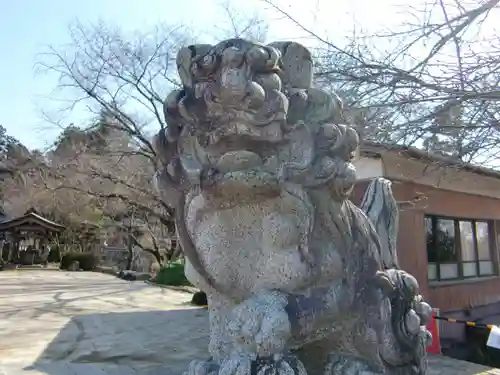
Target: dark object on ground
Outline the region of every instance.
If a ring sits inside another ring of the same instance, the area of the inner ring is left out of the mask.
[[[0,258],[0,270],[1,272],[4,268],[5,263],[4,263],[3,259]]]
[[[64,254],[61,260],[61,264],[60,269],[68,269],[72,262],[76,261],[79,263],[79,267],[84,271],[92,271],[97,267],[98,263],[98,257],[92,253],[88,252],[69,252]]]
[[[8,261],[9,259],[9,255],[10,245],[8,242],[4,242],[3,245],[3,246],[0,252],[0,259],[2,259],[4,261]]]
[[[61,255],[59,246],[52,246],[48,255],[47,261],[50,263],[57,263],[61,261]]]
[[[124,280],[130,281],[134,281],[136,280],[136,276],[135,273],[127,271],[122,271],[121,274],[122,274],[121,278]]]
[[[163,285],[178,286],[193,286],[187,279],[184,274],[184,264],[180,263],[170,263],[170,264],[160,269],[156,276],[154,280],[155,283]]]
[[[205,292],[201,291],[197,291],[199,292],[194,293],[192,298],[191,303],[197,306],[205,306],[208,304],[207,300],[207,296]]]
[[[24,265],[31,265],[35,264],[35,258],[37,254],[37,250],[32,248],[28,248],[28,249],[19,253],[19,264]]]
[[[122,270],[118,273],[117,277],[124,280],[129,281],[134,281],[136,280],[136,276],[134,272],[132,271],[126,270]]]
[[[466,327],[466,344],[469,350],[469,357],[465,360],[490,367],[500,367],[500,350],[495,348],[489,347],[486,345],[490,333],[490,329],[479,327]]]
[[[43,265],[48,264],[48,260],[49,252],[48,250],[43,250],[36,254],[35,255],[34,260],[34,264],[39,264]]]
[[[67,270],[70,271],[78,271],[80,270],[80,266],[78,261],[74,261],[68,266]]]
[[[142,272],[138,272],[130,270],[123,270],[118,273],[117,277],[124,280],[131,281],[142,280],[140,281],[148,280],[151,278],[150,274]]]

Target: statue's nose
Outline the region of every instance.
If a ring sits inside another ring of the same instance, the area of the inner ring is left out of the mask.
[[[230,47],[230,48],[225,49],[222,55],[222,64],[223,66],[234,67],[232,68],[238,67],[243,63],[244,59],[244,53],[243,51],[239,49],[234,47]]]
[[[246,85],[247,87],[249,77],[243,66],[244,60],[244,53],[236,48],[232,47],[225,50],[222,57],[222,68],[220,85],[221,93],[227,100],[230,99],[238,101],[243,99],[246,93]]]
[[[248,78],[244,71],[240,69],[225,69],[221,74],[221,92],[223,96],[227,99],[232,98],[235,100],[241,100],[245,96],[246,92],[246,87],[248,83]]]

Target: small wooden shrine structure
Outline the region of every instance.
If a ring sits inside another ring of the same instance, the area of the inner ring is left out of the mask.
[[[3,236],[2,257],[4,261],[9,262],[33,263],[36,258],[47,258],[49,250],[48,245],[49,240],[55,235],[63,231],[66,227],[43,217],[33,209],[29,209],[24,215],[0,222],[0,232]]]

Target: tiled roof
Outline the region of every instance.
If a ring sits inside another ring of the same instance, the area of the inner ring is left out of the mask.
[[[38,214],[33,211],[35,210],[29,210],[26,214],[16,218],[14,218],[0,222],[0,231],[7,231],[14,228],[26,223],[34,223],[53,231],[62,231],[65,227],[62,225],[45,218]]]

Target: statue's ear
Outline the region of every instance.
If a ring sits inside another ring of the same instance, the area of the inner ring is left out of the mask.
[[[290,96],[290,112],[292,121],[302,120],[309,124],[320,124],[332,120],[336,114],[340,112],[342,107],[341,100],[336,96],[317,88],[312,88],[313,76],[313,62],[311,52],[304,46],[295,42],[275,42],[268,45],[280,51],[281,55],[280,67],[281,69],[280,76],[283,86],[296,93],[289,92]],[[293,107],[296,105],[299,108],[296,112]],[[300,94],[299,91],[304,91],[306,95]],[[305,95],[308,99],[303,104]]]
[[[176,62],[177,67],[179,76],[184,87],[188,89],[192,89],[193,85],[193,76],[191,68],[194,61],[198,58],[208,53],[214,46],[207,44],[197,44],[184,47],[180,49],[177,55]]]
[[[337,116],[336,115],[340,114],[342,110],[342,102],[338,96],[327,92],[318,88],[311,88],[307,90],[307,104],[304,117],[304,121],[307,123],[315,123],[320,124],[334,120]]]
[[[338,123],[342,113],[342,102],[334,93],[333,95],[323,90],[316,88],[310,88],[306,90],[293,90],[293,93],[289,97],[289,104],[288,119],[289,123],[296,123],[299,121],[303,121],[311,126],[316,125],[320,125],[324,123],[333,121]]]
[[[312,86],[313,72],[313,63],[310,51],[302,45],[295,42],[274,42],[268,45],[277,49],[281,54],[281,61],[280,65],[281,71],[279,74],[284,86],[286,86],[297,89],[307,89]]]

